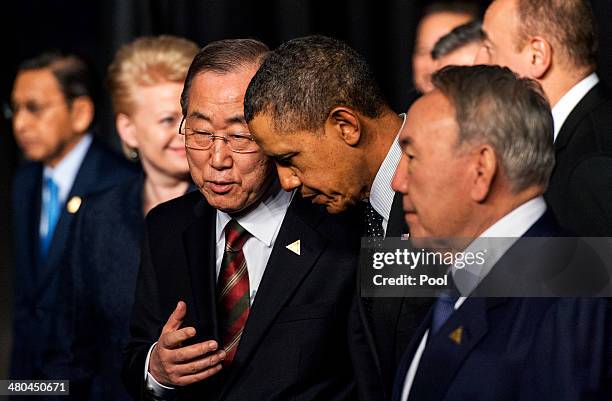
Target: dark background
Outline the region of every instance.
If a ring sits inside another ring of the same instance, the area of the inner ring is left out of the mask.
[[[219,0],[102,0],[93,1],[72,0],[20,0],[4,5],[0,17],[0,37],[2,60],[0,64],[0,98],[3,110],[10,98],[10,93],[17,66],[22,60],[49,49],[57,49],[81,55],[94,66],[97,77],[102,82],[106,67],[119,46],[139,36],[166,33],[187,37],[202,46],[213,40],[240,37],[255,37],[274,47],[291,38],[318,33],[343,39],[364,55],[371,65],[392,107],[398,112],[405,111],[412,94],[410,59],[413,45],[414,32],[421,7],[427,1],[393,0],[265,0],[261,1]],[[10,181],[19,159],[10,128],[10,120],[0,117],[0,379],[6,377],[7,359],[9,352],[11,281],[11,261],[9,252],[11,215],[9,204]],[[612,4],[607,0],[592,0],[597,20],[600,21],[600,76],[605,82],[612,77]],[[117,143],[108,98],[104,94],[98,103],[98,134],[116,147]],[[488,0],[479,0],[479,4],[486,6]]]

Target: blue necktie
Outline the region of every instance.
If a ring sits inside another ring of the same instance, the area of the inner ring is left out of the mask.
[[[431,327],[431,336],[435,335],[448,319],[454,310],[454,306],[459,297],[455,294],[457,293],[445,292],[438,297],[434,305]]]
[[[44,183],[46,188],[47,196],[43,196],[43,205],[42,212],[46,219],[46,230],[41,234],[40,243],[40,251],[41,259],[47,256],[53,236],[54,230],[60,215],[59,193],[59,189],[57,185],[51,177],[45,177]]]

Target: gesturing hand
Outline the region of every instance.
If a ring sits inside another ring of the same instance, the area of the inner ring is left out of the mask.
[[[185,386],[205,379],[218,373],[222,368],[221,363],[226,356],[226,352],[218,349],[218,342],[211,340],[187,346],[181,345],[184,341],[195,336],[196,332],[195,328],[191,327],[180,328],[185,317],[187,308],[183,301],[179,301],[175,309],[164,326],[159,339],[152,351],[149,362],[149,373],[161,384],[169,386]]]

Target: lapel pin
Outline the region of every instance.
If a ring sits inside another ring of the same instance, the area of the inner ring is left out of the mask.
[[[79,209],[81,205],[82,201],[82,198],[78,196],[73,196],[68,202],[66,207],[68,212],[72,214],[76,213]]]
[[[460,326],[452,332],[450,333],[449,338],[458,345],[461,345],[463,330],[463,326]]]
[[[286,246],[287,249],[298,255],[300,255],[300,240],[298,240]]]

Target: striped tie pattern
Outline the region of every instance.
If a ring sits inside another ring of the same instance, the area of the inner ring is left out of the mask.
[[[219,320],[221,325],[221,342],[227,354],[223,364],[227,366],[232,363],[249,313],[250,305],[250,290],[248,272],[245,258],[242,248],[251,235],[234,218],[225,226],[225,248],[217,285],[217,300]]]

